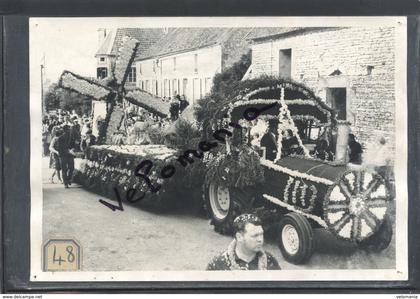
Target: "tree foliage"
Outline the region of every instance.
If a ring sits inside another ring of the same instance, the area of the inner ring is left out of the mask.
[[[198,105],[195,109],[195,115],[202,128],[204,136],[209,137],[214,130],[215,122],[222,119],[224,117],[223,113],[224,109],[223,108],[231,102],[233,97],[239,86],[243,77],[251,64],[251,50],[246,54],[242,55],[241,59],[235,63],[229,68],[218,74],[216,74],[213,80],[213,86],[210,94],[198,101]]]
[[[92,101],[89,97],[83,96],[76,92],[60,88],[57,84],[52,84],[48,89],[45,95],[45,103],[47,111],[54,110],[59,108],[65,110],[71,111],[74,110],[80,115],[87,114],[91,114],[91,109]]]

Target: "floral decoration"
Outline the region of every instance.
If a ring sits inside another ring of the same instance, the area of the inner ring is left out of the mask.
[[[121,84],[124,78],[130,70],[126,66],[130,64],[130,62],[134,57],[135,51],[139,41],[135,39],[128,36],[125,36],[122,41],[122,45],[118,50],[118,54],[115,66],[114,72],[114,76],[118,84]]]
[[[99,84],[84,78],[78,76],[68,71],[64,71],[61,77],[59,85],[65,88],[69,89],[74,90],[86,96],[92,97],[96,99],[102,99],[110,94],[111,90],[104,86],[99,85]]]

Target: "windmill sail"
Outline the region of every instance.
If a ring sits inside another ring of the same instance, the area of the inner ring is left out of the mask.
[[[83,95],[91,97],[97,99],[103,99],[107,97],[112,91],[111,89],[107,87],[88,79],[84,78],[73,73],[69,71],[64,71],[61,76],[59,82],[59,86],[63,88],[78,92]]]
[[[149,93],[136,89],[138,90],[131,91],[126,94],[125,99],[129,102],[133,104],[141,107],[147,110],[152,113],[156,114],[161,117],[167,117],[169,114],[169,110],[170,106],[169,103],[163,101],[159,98],[155,97]]]
[[[127,78],[128,74],[131,69],[131,65],[135,57],[137,50],[139,42],[135,39],[128,36],[124,36],[121,47],[119,49],[114,71],[114,76],[116,80],[117,84],[123,87]]]

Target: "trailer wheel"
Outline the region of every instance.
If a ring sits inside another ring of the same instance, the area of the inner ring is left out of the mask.
[[[245,212],[249,211],[252,200],[251,196],[248,193],[236,188],[228,188],[212,183],[207,186],[205,186],[204,193],[205,208],[207,211],[215,231],[221,234],[233,234],[233,222],[235,218]]]
[[[279,224],[279,240],[278,245],[282,254],[286,260],[294,264],[303,264],[309,259],[313,252],[313,230],[307,219],[303,216],[294,212],[284,215]]]
[[[376,233],[366,239],[359,242],[358,243],[359,248],[367,251],[378,252],[382,251],[388,247],[392,239],[393,231],[392,227],[392,223],[388,216],[386,216],[383,222]]]

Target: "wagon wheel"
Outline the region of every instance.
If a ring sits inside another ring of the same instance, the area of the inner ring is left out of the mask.
[[[387,214],[390,198],[388,189],[383,178],[379,174],[363,171],[353,170],[344,175],[336,185],[332,187],[327,195],[324,205],[324,218],[330,230],[336,235],[347,240],[359,242],[368,238],[378,232]]]

